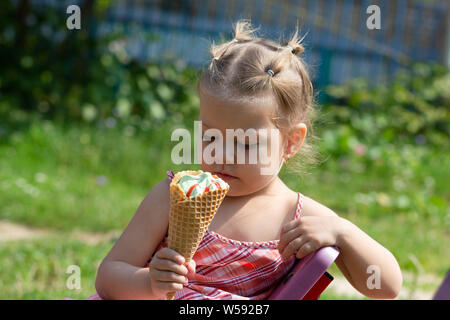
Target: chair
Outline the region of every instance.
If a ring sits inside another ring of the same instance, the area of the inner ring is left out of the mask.
[[[335,247],[327,246],[328,247],[323,247],[299,260],[296,260],[296,262],[292,268],[288,273],[277,285],[275,289],[268,298],[270,300],[317,300],[320,295],[331,282],[334,278],[328,273],[326,271],[336,259],[340,252]]]
[[[438,290],[435,294],[433,298],[433,300],[450,300],[450,270],[449,270],[441,285]]]

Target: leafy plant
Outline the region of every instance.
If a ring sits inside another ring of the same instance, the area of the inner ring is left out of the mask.
[[[37,6],[26,0],[16,1],[7,0],[0,2],[0,60],[8,62],[0,64],[0,118],[5,126],[9,123],[13,123],[12,127],[17,128],[20,123],[25,123],[34,118],[56,120],[60,122],[74,121],[97,122],[102,123],[109,118],[107,124],[122,122],[133,126],[137,129],[144,128],[157,127],[168,121],[177,122],[184,118],[190,118],[198,105],[193,89],[194,79],[197,71],[187,68],[180,62],[170,62],[166,64],[140,61],[128,54],[128,41],[136,35],[119,24],[112,30],[104,33],[101,21],[109,5],[108,1],[84,1],[81,10],[83,14],[83,24],[81,30],[68,30],[65,25],[66,12],[54,6]],[[158,40],[154,35],[148,34],[140,39],[150,42]]]
[[[338,125],[338,136],[335,138],[339,145],[339,150],[346,153],[349,148],[355,147],[360,142],[371,145],[396,142],[417,144],[416,145],[428,144],[441,147],[448,146],[450,131],[450,73],[447,67],[434,63],[427,64],[417,63],[409,70],[403,70],[391,81],[370,87],[367,81],[359,79],[342,86],[328,86],[327,91],[329,102],[323,106],[323,112],[329,117],[329,121]]]

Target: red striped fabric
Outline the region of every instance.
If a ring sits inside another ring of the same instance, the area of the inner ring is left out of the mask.
[[[183,290],[176,292],[174,300],[229,300],[238,299],[259,300],[267,298],[275,287],[276,283],[288,272],[293,265],[295,260],[294,254],[288,261],[283,262],[277,249],[278,240],[259,242],[244,242],[227,238],[208,229],[193,258],[196,263],[196,273],[189,276],[188,284],[184,286]],[[299,218],[302,208],[302,195],[298,192],[298,204],[294,219]],[[156,250],[167,246],[168,238],[166,237]]]

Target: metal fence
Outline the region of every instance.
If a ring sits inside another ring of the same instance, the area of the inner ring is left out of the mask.
[[[251,19],[253,25],[259,28],[259,35],[274,39],[287,38],[292,34],[298,22],[301,34],[306,34],[304,41],[306,49],[304,58],[310,67],[316,86],[322,87],[327,84],[340,84],[351,78],[360,77],[368,78],[374,82],[384,81],[390,77],[401,67],[408,67],[414,61],[446,61],[449,13],[450,1],[402,0],[257,0],[211,0],[207,1],[193,0],[119,0],[113,1],[100,25],[99,32],[106,32],[115,26],[120,26],[130,34],[128,47],[131,54],[145,60],[149,59],[161,61],[169,59],[181,60],[192,66],[203,67],[208,64],[210,59],[208,51],[211,41],[220,41],[220,37],[232,39],[232,24],[241,18]],[[380,7],[381,29],[369,30],[365,24],[369,15],[366,11],[367,7],[374,4]],[[150,33],[156,35],[158,41],[149,41],[146,36]],[[34,2],[61,4],[54,1],[35,0]]]

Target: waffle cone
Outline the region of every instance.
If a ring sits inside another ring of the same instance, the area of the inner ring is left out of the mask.
[[[204,173],[200,170],[198,171],[183,171],[176,173],[170,185],[170,207],[168,237],[168,247],[180,253],[185,259],[185,266],[189,263],[196,251],[206,231],[229,189],[227,184],[227,188],[209,191],[193,198],[187,198],[184,192],[177,183],[182,176],[187,174],[194,175]],[[174,291],[167,294],[167,300],[172,300],[174,296]],[[216,178],[219,177],[212,175]]]

